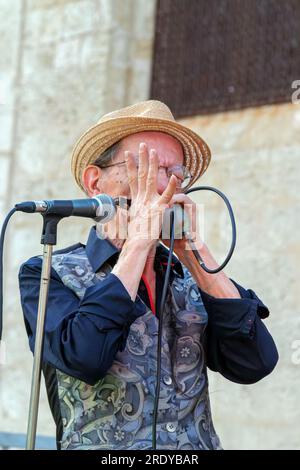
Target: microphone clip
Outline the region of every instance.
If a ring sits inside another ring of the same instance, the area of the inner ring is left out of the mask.
[[[41,239],[41,244],[46,245],[56,245],[57,243],[57,228],[58,224],[64,217],[65,216],[54,214],[52,214],[42,213],[43,219],[43,225]]]

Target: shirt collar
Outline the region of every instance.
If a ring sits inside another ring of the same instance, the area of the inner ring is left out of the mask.
[[[156,255],[155,262],[156,260],[161,263],[164,268],[165,269],[166,269],[169,255],[169,249],[166,247],[160,242],[159,243],[156,250]],[[171,265],[171,269],[177,273],[182,279],[184,276],[182,265],[174,253],[172,256]]]
[[[96,231],[96,226],[92,226],[90,230],[85,249],[88,258],[94,272],[98,271],[104,263],[111,259],[115,263],[121,250],[119,249],[111,242],[106,238],[100,238]],[[165,270],[168,259],[169,250],[159,241],[156,252],[155,262],[160,264]],[[171,269],[177,273],[180,277],[184,277],[182,265],[176,256],[173,253]]]
[[[92,226],[90,230],[88,238],[85,249],[87,256],[92,267],[94,272],[98,271],[104,263],[113,257],[117,258],[119,254],[120,250],[107,239],[103,239],[99,237],[96,231],[96,226]]]

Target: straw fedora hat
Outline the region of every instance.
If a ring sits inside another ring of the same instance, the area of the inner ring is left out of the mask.
[[[184,164],[190,172],[192,177],[188,187],[190,187],[205,171],[210,163],[211,155],[210,149],[203,139],[190,129],[176,122],[168,106],[161,102],[156,100],[148,100],[117,110],[105,115],[99,120],[97,124],[87,130],[79,139],[75,145],[72,153],[71,166],[71,170],[78,185],[84,190],[82,182],[82,175],[84,168],[95,161],[104,151],[117,142],[128,135],[144,131],[157,131],[166,133],[176,138],[182,144],[184,152]]]

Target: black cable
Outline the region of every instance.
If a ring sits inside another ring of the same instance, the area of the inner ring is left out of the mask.
[[[4,241],[5,233],[9,220],[16,210],[14,207],[7,215],[5,219],[1,230],[0,245],[0,342],[2,338],[3,320],[3,253]]]
[[[155,394],[154,411],[152,431],[152,450],[156,450],[156,436],[157,418],[159,399],[161,376],[161,351],[163,316],[164,306],[169,280],[174,243],[174,211],[171,210],[170,214],[171,226],[170,246],[167,267],[164,282],[163,290],[160,307],[158,333],[157,356],[157,362],[156,385]],[[217,193],[224,201],[227,207],[230,217],[232,229],[232,240],[229,252],[224,261],[217,269],[211,269],[207,268],[202,258],[192,240],[189,238],[189,242],[192,247],[194,246],[193,253],[203,269],[208,273],[213,274],[218,272],[226,266],[232,256],[236,242],[236,226],[233,211],[228,199],[221,191],[209,186],[198,186],[186,191],[185,194],[201,190],[208,190]],[[188,237],[188,234],[184,232],[184,236]]]
[[[197,186],[199,187],[192,188],[185,193],[188,194],[195,191],[203,190],[207,190],[212,191],[218,194],[222,198],[226,205],[228,210],[231,222],[232,230],[232,240],[229,252],[223,263],[217,268],[213,269],[208,268],[205,264],[200,254],[192,240],[188,238],[188,234],[184,232],[190,243],[191,247],[195,247],[192,250],[196,258],[199,262],[201,266],[207,273],[214,274],[222,270],[226,266],[230,259],[233,253],[236,243],[236,227],[235,220],[232,208],[229,201],[225,195],[219,190],[215,188],[208,186]]]
[[[152,449],[155,450],[156,448],[156,437],[157,415],[158,409],[160,388],[161,376],[161,349],[163,318],[163,314],[166,296],[168,287],[171,268],[171,263],[173,254],[174,240],[174,211],[171,209],[170,214],[171,230],[170,245],[167,265],[165,277],[162,294],[158,321],[159,321],[158,331],[157,358],[157,364],[156,385],[155,396],[154,411],[152,433]]]

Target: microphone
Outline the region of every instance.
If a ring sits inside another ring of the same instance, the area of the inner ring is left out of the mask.
[[[91,198],[64,200],[50,200],[28,201],[22,202],[15,205],[15,210],[30,213],[38,212],[43,214],[42,215],[54,214],[63,217],[75,216],[82,217],[88,217],[93,218],[96,222],[100,222],[102,223],[107,222],[113,218],[117,212],[118,198],[113,198],[105,193],[101,193]]]

